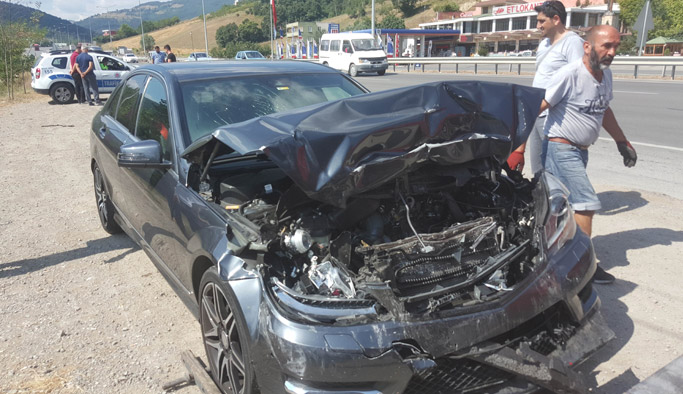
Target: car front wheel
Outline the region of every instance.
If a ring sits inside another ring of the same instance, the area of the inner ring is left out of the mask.
[[[69,103],[73,100],[74,96],[75,90],[70,84],[64,83],[60,83],[53,86],[50,90],[50,95],[55,102],[61,104],[65,104]]]
[[[349,75],[352,77],[356,77],[358,73],[357,69],[355,65],[356,64],[351,63],[349,67]]]
[[[377,72],[378,76],[382,76],[385,75],[386,71],[387,70],[381,70]]]
[[[222,392],[234,394],[249,394],[254,392],[255,382],[248,345],[246,321],[237,305],[237,301],[231,290],[220,278],[215,267],[212,267],[203,274],[200,286],[200,324],[205,348],[213,379]]]
[[[93,168],[94,184],[94,188],[99,218],[103,229],[110,234],[120,233],[121,229],[114,219],[115,208],[109,197],[104,183],[104,179],[98,165],[96,163]]]

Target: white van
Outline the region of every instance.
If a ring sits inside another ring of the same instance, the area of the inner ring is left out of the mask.
[[[355,77],[358,73],[365,72],[376,72],[379,76],[384,75],[388,67],[386,52],[381,47],[376,39],[369,33],[332,33],[330,34],[325,34],[321,37],[319,55],[319,62],[332,68],[347,72],[350,76]]]

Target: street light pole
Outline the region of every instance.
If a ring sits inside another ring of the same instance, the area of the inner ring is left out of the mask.
[[[207,57],[209,55],[208,44],[208,39],[206,21],[206,17],[204,5],[204,0],[202,0],[202,9],[204,25],[205,45]]]
[[[373,41],[374,40],[375,32],[375,0],[372,0],[371,7],[371,33],[373,37]]]

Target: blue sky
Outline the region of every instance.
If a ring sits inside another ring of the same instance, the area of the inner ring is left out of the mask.
[[[78,21],[93,15],[101,13],[107,13],[107,6],[110,12],[119,9],[127,9],[138,5],[138,0],[122,0],[118,1],[104,0],[90,0],[86,1],[72,0],[37,0],[41,3],[39,9],[42,11],[61,18],[74,21]],[[34,1],[22,2],[20,4],[31,7],[37,8]],[[152,0],[141,0],[142,4]]]

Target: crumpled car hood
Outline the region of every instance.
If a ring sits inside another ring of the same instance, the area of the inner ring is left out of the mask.
[[[426,84],[368,94],[301,108],[293,111],[277,113],[222,127],[195,142],[183,152],[183,157],[205,167],[215,148],[215,157],[235,151],[240,154],[262,152],[288,175],[310,198],[337,206],[343,207],[350,196],[372,189],[393,179],[413,166],[422,163],[457,164],[483,158],[492,158],[502,164],[511,151],[526,140],[536,119],[543,96],[543,90],[513,84],[473,81],[452,81]]]

